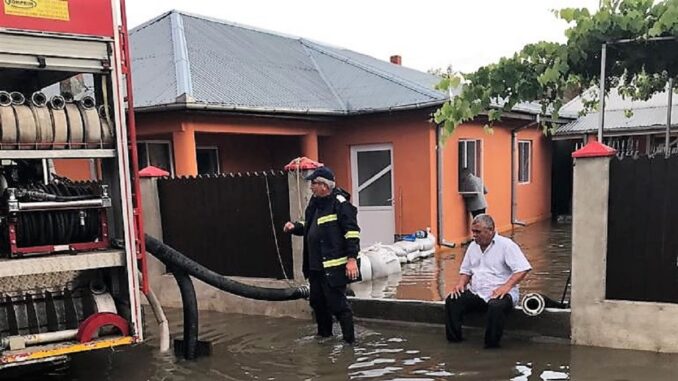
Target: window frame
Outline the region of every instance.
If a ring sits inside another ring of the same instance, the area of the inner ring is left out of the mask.
[[[475,176],[479,177],[484,183],[483,174],[484,173],[483,168],[482,151],[483,153],[483,143],[482,139],[470,138],[459,138],[457,144],[458,150],[461,150],[462,143],[464,146],[465,153],[463,157],[465,162],[468,163],[468,150],[467,145],[472,142],[475,146],[475,164],[474,169],[472,172]],[[464,192],[461,188],[462,184],[461,177],[461,169],[467,167],[459,160],[459,156],[461,156],[461,152],[458,152],[457,173],[458,184],[457,191],[460,192]]]
[[[196,160],[197,162],[197,158],[198,150],[213,150],[216,154],[216,174],[221,173],[221,167],[219,151],[219,147],[217,146],[210,145],[208,146],[196,146]],[[198,170],[198,174],[200,174],[199,172]]]
[[[518,158],[518,177],[517,175],[518,184],[530,184],[532,181],[532,168],[533,144],[532,140],[518,140],[517,144]],[[527,167],[526,180],[522,175],[522,170],[523,166],[521,164],[522,157],[521,145],[527,145],[528,149],[527,154]]]
[[[170,169],[170,174],[173,178],[175,174],[174,164],[172,140],[152,139],[150,140],[137,140],[137,145],[141,144],[145,145],[145,159],[147,164],[148,162],[150,166],[150,159],[148,145],[151,144],[162,144],[168,146],[168,150]],[[144,168],[139,168],[140,170]]]

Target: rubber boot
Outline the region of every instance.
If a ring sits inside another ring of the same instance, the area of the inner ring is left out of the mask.
[[[354,326],[353,319],[352,311],[344,312],[344,313],[337,317],[341,327],[343,336],[343,340],[347,343],[352,344],[355,340]]]

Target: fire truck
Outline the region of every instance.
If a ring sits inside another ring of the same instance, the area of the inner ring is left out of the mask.
[[[56,360],[80,352],[129,345],[143,341],[140,295],[148,290],[141,216],[129,52],[124,0],[1,0],[0,5],[0,369]],[[69,168],[86,168],[87,178],[69,178]]]

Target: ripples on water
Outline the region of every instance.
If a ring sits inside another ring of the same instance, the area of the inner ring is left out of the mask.
[[[322,339],[314,338],[315,327],[312,321],[202,312],[200,321],[201,339],[212,340],[213,356],[192,361],[176,360],[172,354],[159,354],[155,327],[147,328],[147,343],[114,351],[101,351],[77,355],[71,361],[52,371],[19,379],[24,380],[116,380],[133,381],[188,380],[192,381],[215,380],[384,380],[512,380],[516,381],[539,380],[674,380],[678,370],[678,356],[640,352],[574,347],[562,344],[534,343],[507,333],[501,350],[481,350],[483,332],[476,330],[467,331],[468,340],[460,344],[450,344],[445,341],[441,327],[384,324],[360,322],[357,326],[357,344],[353,346],[342,344],[336,324],[337,337]],[[173,333],[181,332],[181,310],[169,310],[168,315]],[[146,315],[148,323],[153,321],[152,316]]]
[[[213,356],[192,361],[177,360],[172,354],[159,354],[155,325],[146,328],[147,342],[134,347],[81,354],[49,370],[15,379],[26,380],[119,380],[130,381],[191,380],[432,380],[507,380],[518,381],[541,380],[675,380],[678,373],[678,356],[641,352],[578,347],[568,345],[530,342],[523,337],[513,337],[507,332],[500,350],[481,350],[483,331],[467,330],[467,341],[460,344],[449,344],[445,341],[442,327],[367,323],[362,322],[357,325],[357,343],[353,346],[344,345],[335,324],[336,337],[321,339],[314,338],[315,326],[312,321],[200,312],[200,338],[213,342]],[[558,298],[569,273],[570,259],[570,225],[537,224],[517,231],[514,237],[526,253],[534,269],[523,285],[523,292],[538,291]],[[462,251],[458,249],[437,254],[435,258],[404,266],[403,275],[363,284],[360,292],[373,297],[402,298],[435,300],[454,284]],[[181,310],[167,310],[173,334],[181,332]],[[146,322],[155,322],[151,315],[146,315]],[[1,372],[0,379],[8,379]]]

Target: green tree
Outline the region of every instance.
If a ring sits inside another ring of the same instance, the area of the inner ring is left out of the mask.
[[[565,33],[568,40],[565,44],[542,42],[527,45],[511,57],[501,58],[499,62],[482,67],[472,73],[464,75],[450,73],[444,74],[437,88],[443,90],[450,89],[459,94],[441,106],[435,114],[434,120],[444,125],[446,136],[452,133],[458,125],[486,112],[490,123],[500,119],[503,111],[508,111],[521,102],[538,101],[542,107],[542,113],[557,119],[566,94],[574,92],[578,94],[597,85],[600,76],[601,46],[607,43],[606,92],[613,87],[618,88],[621,95],[636,99],[646,100],[656,92],[664,90],[669,78],[676,78],[678,71],[678,0],[665,0],[658,2],[651,0],[603,0],[601,8],[593,14],[584,8],[580,9],[570,8],[554,11],[555,16],[565,20],[569,26]],[[585,111],[596,108],[599,95],[595,92],[585,92]]]

